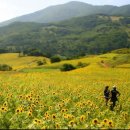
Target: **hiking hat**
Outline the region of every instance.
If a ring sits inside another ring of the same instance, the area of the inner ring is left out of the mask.
[[[114,84],[113,89],[116,89],[116,86]]]

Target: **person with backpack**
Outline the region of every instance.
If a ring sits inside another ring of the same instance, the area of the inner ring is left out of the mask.
[[[118,101],[118,96],[120,96],[119,90],[118,92],[115,85],[114,87],[113,85],[113,89],[111,91],[111,100],[110,101],[112,102],[111,109],[112,111],[115,106],[116,104],[116,101]]]
[[[104,96],[106,104],[106,107],[110,98],[110,93],[109,86],[106,86],[104,92]]]

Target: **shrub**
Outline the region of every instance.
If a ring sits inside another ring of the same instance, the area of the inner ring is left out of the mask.
[[[43,56],[43,54],[40,50],[36,49],[30,49],[23,51],[23,55],[34,56]]]
[[[46,60],[44,58],[43,61],[39,60],[38,62],[37,60],[37,64],[38,66],[45,65],[46,64]]]
[[[11,71],[12,69],[12,67],[8,65],[4,64],[0,64],[0,71]]]
[[[115,56],[111,59],[116,60],[118,58]]]
[[[63,64],[61,68],[59,69],[62,71],[70,71],[76,69],[76,67],[71,64]]]
[[[78,68],[82,68],[88,66],[89,64],[81,62],[78,62],[77,67]]]
[[[60,55],[54,55],[56,56],[52,56],[51,59],[51,63],[58,62],[60,62],[62,60]]]
[[[39,66],[43,65],[43,62],[41,61],[37,61],[37,65]]]

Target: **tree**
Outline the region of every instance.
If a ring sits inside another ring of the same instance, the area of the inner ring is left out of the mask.
[[[0,64],[0,71],[11,71],[12,69],[12,67],[6,64]]]
[[[60,62],[62,60],[60,55],[56,55],[54,56],[53,56],[49,59],[51,59],[51,63],[58,62]]]
[[[76,69],[76,67],[71,64],[63,64],[63,66],[59,69],[62,71],[70,71]]]

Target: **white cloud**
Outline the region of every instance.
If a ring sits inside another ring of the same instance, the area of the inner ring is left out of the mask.
[[[16,15],[15,11],[14,10],[14,6],[12,10],[12,5],[10,8],[8,5],[6,2],[7,1],[4,1],[0,0],[0,21],[9,19],[13,17],[15,15]]]

